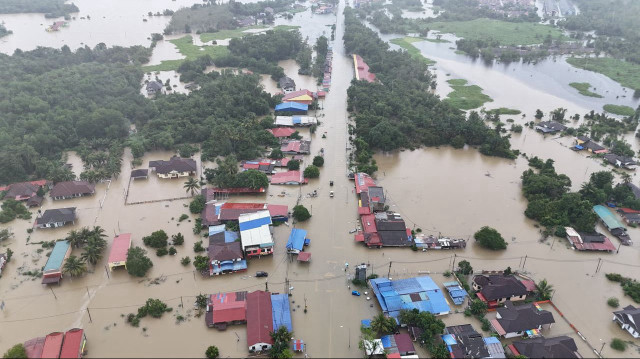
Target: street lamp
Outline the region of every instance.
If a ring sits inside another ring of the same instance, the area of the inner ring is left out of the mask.
[[[602,344],[601,348],[599,352],[599,356],[602,357],[602,352],[604,348],[605,344],[606,346],[606,341],[605,343],[602,339],[599,340],[603,343]]]

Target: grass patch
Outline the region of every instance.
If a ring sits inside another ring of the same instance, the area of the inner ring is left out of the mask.
[[[428,65],[434,65],[436,62],[428,58],[424,57],[416,47],[411,44],[417,42],[425,40],[421,38],[409,37],[405,37],[403,38],[398,38],[390,40],[390,42],[401,47],[406,50],[412,57],[418,59],[422,61]]]
[[[452,42],[447,40],[435,38],[424,38],[424,40],[435,43],[449,43]]]
[[[502,108],[487,110],[486,112],[493,115],[493,114],[504,115],[517,115],[521,114],[521,111],[516,109],[512,109],[501,107]]]
[[[461,55],[465,55],[468,54],[464,51],[460,50],[455,50],[454,53],[457,54]]]
[[[583,58],[569,57],[566,61],[573,66],[583,69],[600,73],[619,83],[623,86],[635,89],[640,89],[640,65],[627,62],[622,60],[611,58]]]
[[[635,114],[635,110],[632,108],[628,106],[620,105],[607,104],[603,106],[605,111],[616,115],[625,116],[632,116]]]
[[[185,56],[187,59],[171,60],[166,60],[157,65],[144,66],[143,71],[165,71],[176,70],[184,60],[193,60],[203,55],[207,54],[214,58],[226,55],[229,51],[226,46],[211,45],[199,46],[193,44],[193,39],[191,35],[189,35],[169,41],[177,47],[181,54]]]
[[[493,101],[490,97],[482,93],[482,88],[476,85],[467,85],[467,80],[461,79],[452,79],[447,81],[453,89],[454,91],[450,93],[445,101],[454,107],[463,110],[468,110],[477,108],[482,106],[484,103]]]
[[[246,30],[257,29],[269,29],[269,26],[261,25],[253,25],[255,26],[244,27],[236,29],[230,30],[221,30],[217,32],[213,33],[204,33],[200,35],[201,42],[208,42],[214,40],[219,40],[235,38],[241,37],[252,34],[251,32],[246,32]],[[279,25],[275,27],[274,26],[273,30],[290,30],[299,28],[299,26],[289,25]]]
[[[551,26],[534,23],[520,22],[511,22],[482,18],[469,21],[438,22],[430,23],[430,30],[437,30],[444,33],[452,33],[459,37],[472,40],[492,40],[496,41],[501,45],[525,45],[542,44],[547,35],[551,35],[553,39],[567,40],[568,38],[562,34],[562,31]]]
[[[591,97],[600,98],[604,97],[601,95],[596,93],[589,90],[592,87],[590,83],[585,82],[583,83],[579,83],[573,82],[568,85],[578,90],[581,95]]]

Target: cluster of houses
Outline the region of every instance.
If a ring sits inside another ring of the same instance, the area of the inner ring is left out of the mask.
[[[369,71],[369,67],[360,55],[353,54],[354,72],[356,80],[363,80],[371,83],[375,82],[376,78],[375,74],[374,74]]]
[[[49,334],[45,337],[41,337],[30,339],[23,344],[28,358],[82,358],[86,351],[87,340],[83,329],[74,328],[64,332],[54,332]]]
[[[626,228],[615,216],[607,207],[600,205],[593,206],[593,210],[596,214],[602,223],[613,236],[619,239],[622,245],[626,245],[628,246],[632,244],[632,242],[627,232]]]
[[[324,67],[322,86],[323,90],[325,91],[329,91],[331,85],[332,67],[332,63],[333,53],[332,48],[333,47],[329,46],[325,60]]]
[[[247,346],[250,353],[255,354],[269,351],[274,343],[270,333],[276,331],[283,326],[292,333],[292,325],[289,300],[287,294],[279,294],[266,291],[256,291],[252,292],[240,291],[239,292],[219,293],[210,295],[207,302],[205,321],[207,327],[225,331],[229,326],[247,324]]]
[[[318,1],[314,7],[314,13],[322,15],[323,14],[328,14],[335,13],[336,9],[334,4],[328,2]]]

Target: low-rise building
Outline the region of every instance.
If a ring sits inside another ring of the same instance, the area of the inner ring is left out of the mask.
[[[626,157],[611,153],[607,153],[602,157],[609,163],[615,166],[615,167],[619,167],[632,170],[636,169],[638,163],[631,157]]]
[[[588,137],[584,136],[580,136],[576,138],[576,143],[574,149],[581,150],[585,149],[589,152],[596,154],[604,154],[608,152],[608,150],[600,145],[596,143]]]
[[[211,241],[208,248],[208,254],[210,262],[210,275],[217,275],[238,272],[247,270],[247,265],[242,248],[241,243],[236,241],[228,243],[224,242],[223,243]]]
[[[419,249],[422,248],[423,250],[436,249],[461,249],[466,248],[466,239],[443,237],[437,237],[432,235],[428,235],[421,233],[415,236],[413,240],[415,244]]]
[[[382,312],[392,317],[397,319],[401,310],[409,310],[416,309],[420,311],[430,312],[435,315],[444,315],[450,313],[450,308],[442,291],[429,276],[420,276],[411,278],[396,280],[390,280],[386,278],[378,278],[369,280],[372,289],[382,309]]]
[[[72,249],[68,241],[57,241],[43,269],[42,284],[48,284],[55,283],[58,285],[63,276],[62,269],[66,260],[70,255]]]
[[[528,293],[526,286],[518,279],[512,275],[476,275],[473,279],[472,285],[479,299],[487,303],[491,307],[495,307],[502,303],[509,301],[521,301],[525,300]]]
[[[308,183],[308,179],[304,178],[302,172],[298,170],[291,171],[281,172],[275,173],[270,179],[270,183],[276,185],[299,185]]]
[[[182,158],[174,155],[170,160],[167,161],[163,160],[149,161],[149,168],[153,171],[161,178],[178,178],[191,176],[197,174],[197,166],[196,161],[190,158]]]
[[[283,138],[288,138],[296,132],[296,130],[290,127],[277,127],[275,128],[266,130],[270,133],[275,137],[280,139]]]
[[[618,208],[617,211],[621,216],[624,222],[628,224],[636,224],[634,225],[640,224],[640,211],[631,209],[629,208]]]
[[[613,312],[613,321],[617,323],[623,330],[625,330],[635,338],[640,338],[640,307],[636,308],[631,305],[623,308],[623,310]]]
[[[302,229],[296,228],[292,228],[287,244],[286,243],[287,252],[297,254],[303,251],[306,240],[307,231]]]
[[[282,90],[286,94],[293,92],[296,90],[296,85],[294,80],[286,76],[279,78],[279,85]]]
[[[44,180],[38,180],[40,181],[23,182],[19,183],[15,183],[1,189],[0,191],[5,191],[4,199],[13,199],[19,201],[26,201],[32,198],[37,196],[37,193],[40,188],[51,188],[51,182]]]
[[[535,126],[535,130],[544,134],[548,134],[548,133],[552,134],[566,130],[567,127],[560,123],[553,121],[544,121],[539,123]]]
[[[110,270],[113,270],[113,268],[124,266],[126,270],[126,265],[127,253],[131,246],[131,233],[124,233],[114,237],[113,241],[108,259],[108,265]]]
[[[273,253],[275,243],[271,233],[270,226],[272,223],[270,214],[268,210],[264,210],[253,213],[243,214],[238,217],[242,249],[247,257],[269,255]]]
[[[499,335],[505,338],[509,338],[521,336],[530,337],[536,337],[540,336],[544,325],[550,327],[555,321],[551,312],[544,310],[536,303],[525,304],[516,306],[509,300],[504,303],[504,307],[497,308],[497,312],[496,319],[491,320],[490,322],[495,332]]]
[[[374,214],[375,218],[375,223],[378,235],[383,246],[403,247],[412,246],[413,242],[411,234],[411,230],[407,228],[404,220],[398,213],[390,212],[379,212]]]
[[[238,292],[221,293],[210,295],[207,302],[205,317],[205,322],[208,327],[212,328],[216,328],[220,330],[225,330],[230,325],[242,324],[247,322],[247,291],[240,291]]]
[[[75,198],[80,197],[94,195],[95,193],[95,185],[92,184],[86,181],[67,181],[65,182],[60,182],[54,185],[49,194],[53,200],[58,200]]]
[[[444,333],[441,337],[446,345],[452,359],[465,358],[489,358],[489,352],[483,340],[482,335],[475,330],[470,324],[464,324],[462,325],[458,325],[446,327]]]
[[[281,150],[283,154],[295,155],[300,154],[310,154],[310,141],[302,140],[288,140],[283,142],[281,146]]]
[[[162,83],[154,80],[155,81],[149,81],[146,85],[145,87],[148,95],[153,95],[157,93],[162,93],[164,87]]]
[[[542,336],[541,337],[518,341],[517,341],[507,347],[513,356],[524,356],[528,358],[574,358],[578,359],[583,357],[577,352],[577,346],[573,338],[566,336],[560,336],[552,338],[546,338]]]
[[[269,292],[260,291],[256,291],[247,294],[247,307],[246,311],[247,329],[247,342],[250,353],[258,353],[268,351],[273,346],[273,341],[270,334],[273,330],[273,322],[271,296]]]
[[[384,192],[383,187],[375,186],[368,186],[367,191],[368,201],[371,212],[379,212],[385,210],[386,200]]]
[[[276,116],[274,122],[275,126],[292,127],[308,127],[318,123],[316,117],[306,116]]]
[[[136,169],[131,171],[130,178],[134,180],[139,179],[148,179],[148,174],[149,170],[147,169]]]
[[[565,227],[566,237],[575,249],[581,251],[603,251],[612,252],[616,250],[616,248],[608,238],[602,234],[596,232],[592,233],[588,233],[578,232],[571,227]]]
[[[51,209],[47,210],[39,216],[36,220],[36,228],[42,229],[45,228],[55,228],[64,226],[70,224],[75,224],[76,216],[76,207],[68,207],[70,208]]]
[[[64,341],[61,350],[60,354],[60,358],[81,358],[84,354],[87,341],[85,333],[83,329],[78,328],[74,328],[66,332],[64,337]]]

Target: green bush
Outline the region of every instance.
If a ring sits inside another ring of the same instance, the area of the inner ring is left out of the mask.
[[[322,167],[324,164],[324,158],[321,156],[315,156],[313,160],[313,165],[317,167]]]
[[[129,274],[139,277],[143,277],[147,272],[153,265],[152,261],[146,256],[146,251],[139,247],[133,247],[129,249],[127,253],[126,268]]]
[[[308,220],[311,216],[311,215],[307,209],[302,205],[297,205],[293,208],[293,211],[292,215],[295,220],[299,222],[302,222]]]
[[[607,300],[607,304],[611,307],[615,308],[619,307],[619,300],[617,298],[613,297],[612,297]]]
[[[625,351],[627,347],[627,343],[621,339],[615,338],[611,341],[610,346],[611,348],[618,351]]]
[[[189,209],[192,214],[199,214],[204,210],[205,206],[205,201],[206,201],[203,195],[196,195],[191,202],[189,206]]]
[[[167,245],[168,236],[164,230],[154,231],[150,236],[146,236],[142,238],[145,245],[153,248],[157,248],[166,247]]]
[[[170,255],[174,255],[177,254],[177,251],[175,247],[171,246],[168,251],[169,256]]]
[[[169,252],[167,248],[165,247],[163,247],[156,250],[156,255],[160,257],[168,254]]]
[[[478,231],[474,235],[474,237],[482,247],[493,250],[502,250],[507,248],[507,244],[501,234],[496,230],[488,226],[484,226]]]
[[[180,263],[184,266],[185,266],[189,265],[191,261],[190,257],[187,256],[182,258]]]
[[[172,244],[175,245],[182,245],[184,242],[184,237],[181,233],[177,233],[177,234],[172,236]]]
[[[217,359],[219,356],[219,349],[215,346],[211,345],[213,346],[209,346],[206,351],[205,354],[208,359]]]
[[[197,255],[194,259],[193,263],[195,268],[199,271],[203,271],[209,269],[209,259],[208,257]]]
[[[296,160],[290,160],[287,164],[288,171],[289,170],[299,170],[300,168],[300,162]]]
[[[202,244],[202,241],[199,241],[194,244],[194,252],[198,253],[206,251]]]
[[[320,174],[319,168],[317,166],[313,165],[310,165],[306,167],[303,173],[304,177],[307,178],[318,178]]]
[[[9,349],[4,353],[3,358],[28,358],[24,345],[21,343],[15,345]]]
[[[190,217],[186,214],[183,214],[178,218],[178,222],[181,222],[189,218]]]

